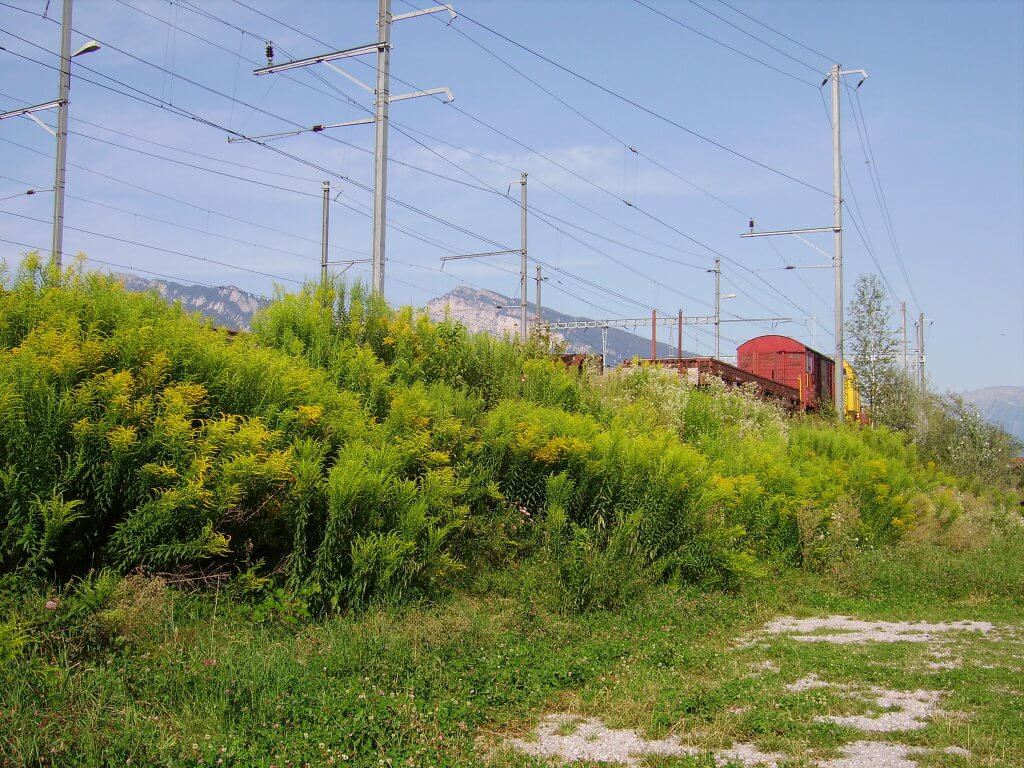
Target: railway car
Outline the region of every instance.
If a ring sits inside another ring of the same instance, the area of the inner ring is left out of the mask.
[[[728,386],[755,385],[762,398],[776,403],[791,412],[816,412],[834,400],[834,360],[791,337],[772,334],[753,338],[738,347],[736,366],[708,357],[674,358],[636,361],[642,364],[653,364],[674,369],[698,386],[702,386],[709,376],[719,378]],[[867,423],[866,415],[862,407],[854,369],[844,360],[844,406],[846,419],[854,422]],[[621,366],[628,368],[634,361],[624,361]]]
[[[739,368],[798,390],[802,409],[816,411],[824,404],[834,399],[834,364],[832,359],[796,340],[786,336],[771,334],[753,338],[740,345],[737,350],[737,363]]]
[[[620,367],[628,369],[637,365],[653,365],[674,370],[687,379],[693,385],[701,387],[707,385],[709,376],[719,379],[728,387],[754,385],[762,399],[776,403],[786,410],[792,412],[802,410],[798,390],[752,373],[712,357],[666,358],[634,360],[624,360]]]

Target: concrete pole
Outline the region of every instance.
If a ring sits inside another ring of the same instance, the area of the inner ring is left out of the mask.
[[[536,267],[536,273],[535,312],[536,322],[538,325],[543,321],[542,314],[542,267],[538,264]]]
[[[834,247],[835,313],[834,400],[838,420],[842,423],[845,417],[844,410],[844,350],[843,325],[844,311],[842,251],[842,209],[841,164],[840,101],[840,66],[836,63],[831,69],[832,91],[833,169]]]
[[[323,188],[322,217],[322,237],[321,260],[321,287],[326,289],[328,282],[328,260],[329,222],[330,181],[323,181]]]
[[[607,342],[608,326],[604,324],[601,328],[602,340],[602,367],[607,367],[608,364],[607,359]]]
[[[520,338],[525,341],[528,332],[527,309],[527,302],[528,280],[527,276],[528,264],[527,235],[527,172],[522,172],[521,177],[521,242],[520,307]]]
[[[715,289],[714,350],[714,358],[719,360],[720,352],[720,273],[720,258],[716,256],[714,261],[715,285]]]
[[[384,296],[386,216],[388,140],[390,43],[391,37],[391,0],[379,0],[378,29],[377,80],[375,94],[375,127],[376,131],[374,205],[373,213],[372,288],[374,295]]]
[[[901,302],[902,330],[902,354],[903,358],[902,367],[905,377],[908,373],[908,349],[907,326],[906,302]]]
[[[657,361],[657,335],[656,331],[657,325],[657,310],[652,308],[651,315],[652,328],[651,349],[651,361]]]
[[[51,259],[59,271],[62,267],[66,165],[67,151],[67,130],[70,84],[72,13],[72,0],[64,0],[61,39],[61,55],[58,98],[59,100],[56,139],[53,222]]]
[[[679,308],[677,322],[677,357],[681,360],[683,356],[683,310]]]
[[[920,390],[924,391],[926,383],[925,368],[925,316],[923,312],[919,315],[918,330],[918,385]]]

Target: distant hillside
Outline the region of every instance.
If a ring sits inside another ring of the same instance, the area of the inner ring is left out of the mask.
[[[122,282],[128,290],[138,292],[154,290],[171,303],[178,302],[187,310],[198,312],[211,320],[219,327],[235,330],[247,330],[256,311],[267,305],[267,300],[244,291],[234,286],[210,287],[195,285],[187,285],[161,280],[153,280],[127,273],[114,273],[114,277]]]
[[[981,414],[988,420],[1000,426],[1019,440],[1024,442],[1024,387],[1014,386],[999,386],[986,388],[971,392],[963,393],[964,399],[976,406]]]
[[[149,279],[129,273],[114,273],[128,290],[139,292],[154,290],[171,303],[178,302],[187,310],[198,312],[213,321],[216,326],[238,330],[247,330],[256,311],[267,305],[267,300],[248,293],[234,286],[209,287]],[[466,325],[470,331],[487,333],[497,336],[519,334],[519,308],[516,300],[498,293],[460,286],[430,302],[424,307],[432,319],[441,320],[447,315]],[[635,356],[645,357],[650,355],[650,340],[622,329],[608,328],[608,365],[614,366]],[[601,353],[601,328],[588,329],[556,332],[555,336],[565,342],[569,352]],[[545,321],[556,322],[590,319],[546,309],[542,313]],[[658,356],[674,356],[677,348],[669,343],[658,342]],[[532,322],[536,305],[528,303],[528,310]]]
[[[459,286],[448,293],[432,300],[425,306],[429,314],[435,320],[443,319],[447,315],[465,324],[469,330],[500,336],[506,334],[513,336],[519,332],[519,301],[495,292],[475,289],[467,286]],[[650,355],[650,340],[618,328],[608,328],[608,365],[613,366],[635,356],[645,357]],[[601,328],[559,331],[555,335],[566,342],[570,352],[600,353],[602,345]],[[548,323],[590,319],[569,315],[545,308],[542,316]],[[658,342],[658,356],[676,356],[676,349],[674,345]],[[528,311],[532,320],[535,310],[534,303],[528,303]],[[658,331],[667,331],[662,327]]]

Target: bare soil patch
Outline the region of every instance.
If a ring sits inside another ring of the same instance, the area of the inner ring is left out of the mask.
[[[987,634],[993,631],[994,627],[991,623],[982,621],[928,622],[898,622],[859,620],[842,614],[821,618],[804,618],[782,617],[766,624],[761,632],[772,635],[784,635],[800,642],[824,642],[834,644],[859,644],[871,642],[910,642],[927,643],[939,640],[944,634],[952,632],[979,632]]]

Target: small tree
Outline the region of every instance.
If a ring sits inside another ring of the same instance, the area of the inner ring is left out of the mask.
[[[879,396],[890,387],[885,386],[899,376],[896,365],[898,343],[895,331],[889,326],[890,312],[886,304],[883,286],[878,276],[873,274],[861,274],[854,287],[854,296],[848,306],[849,319],[846,328],[852,354],[852,363],[856,369],[861,388],[862,399],[873,408],[881,405]]]

